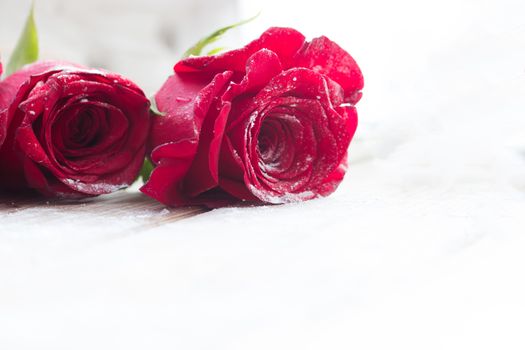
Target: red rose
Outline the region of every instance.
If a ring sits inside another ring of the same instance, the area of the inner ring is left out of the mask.
[[[142,91],[133,83],[117,74],[87,69],[74,65],[55,62],[43,62],[29,65],[0,82],[0,124],[6,127],[6,138],[0,149],[0,189],[15,190],[31,187],[46,195],[76,197],[109,193],[129,185],[134,181],[143,163],[146,142],[149,129],[149,102]]]
[[[156,167],[141,191],[165,204],[176,205],[202,203],[214,206],[233,199],[279,203],[305,200],[328,195],[334,191],[343,178],[346,168],[347,149],[357,127],[357,116],[354,104],[360,99],[363,82],[361,71],[352,57],[335,43],[323,36],[306,43],[303,34],[289,28],[270,28],[261,37],[242,48],[214,56],[192,57],[179,62],[174,66],[175,75],[171,75],[155,97],[157,108],[166,115],[154,118],[150,140],[151,158]]]

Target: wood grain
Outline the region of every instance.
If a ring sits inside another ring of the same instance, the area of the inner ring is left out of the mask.
[[[95,217],[116,219],[134,217],[134,216],[144,218],[140,222],[139,228],[145,229],[159,226],[194,216],[209,211],[204,207],[192,207],[170,208],[138,192],[122,191],[114,194],[79,200],[63,200],[39,198],[29,195],[2,195],[0,203],[0,216],[18,213],[29,210],[34,210],[34,219],[40,224],[52,224],[55,218],[48,213],[60,211],[61,215],[67,214],[73,217],[84,214],[88,214]]]

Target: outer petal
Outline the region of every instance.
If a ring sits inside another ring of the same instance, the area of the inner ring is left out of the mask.
[[[213,113],[206,118],[204,126],[201,133],[198,148],[191,167],[186,175],[185,184],[185,191],[189,196],[194,197],[217,186],[218,182],[218,166],[220,146],[225,128],[225,126],[232,103],[226,102],[220,108],[219,114]]]
[[[6,125],[6,133],[4,142],[0,148],[0,188],[7,189],[19,189],[27,186],[24,177],[23,163],[15,148],[15,138],[17,130],[23,120],[24,114],[17,108],[20,104],[40,81],[45,79],[52,74],[51,69],[65,63],[48,61],[29,65],[7,77],[4,81],[0,82],[0,123]]]
[[[327,76],[339,84],[345,90],[345,101],[354,104],[359,101],[364,83],[363,76],[360,69],[355,61],[350,54],[349,54],[338,45],[322,35],[321,37],[314,39],[310,42],[306,42],[298,52],[294,59],[295,66],[309,68],[316,72]]]
[[[70,63],[58,61],[44,61],[26,66],[9,76],[0,83],[0,111],[8,108],[22,84],[26,82],[29,77],[33,75],[38,75],[48,70],[58,67],[66,66],[73,67],[78,67],[78,66]]]
[[[212,141],[214,133],[221,139],[224,121],[229,111],[229,106],[225,106],[219,114],[217,108],[217,101],[226,88],[228,82],[233,73],[228,71],[216,75],[211,81],[202,77],[186,74],[176,74],[170,77],[155,97],[159,110],[167,115],[154,118],[150,146],[153,150],[151,157],[156,166],[146,185],[141,188],[142,192],[164,203],[171,205],[181,205],[191,203],[191,193],[197,194],[213,187],[213,170],[210,170],[209,163],[217,162],[218,156],[213,153],[209,154],[209,146]],[[187,181],[195,186],[188,187],[185,183],[185,179],[191,167],[197,159],[192,172],[195,177],[190,177]],[[176,147],[183,147],[182,153],[177,151]],[[199,147],[205,148],[201,153],[197,152]],[[218,122],[215,121],[218,115],[222,115]],[[206,136],[201,140],[202,135]],[[206,126],[205,130],[201,129]]]
[[[241,158],[237,152],[233,147],[229,138],[225,138],[223,142],[220,157],[220,187],[222,188],[233,196],[239,199],[249,201],[258,201],[259,199],[252,194],[248,189],[244,181],[244,177],[246,171]]]
[[[221,72],[226,70],[230,70],[238,72],[244,72],[248,58],[261,49],[267,49],[274,52],[278,57],[285,69],[293,65],[293,58],[304,42],[305,38],[301,33],[291,28],[285,28],[273,27],[264,32],[259,38],[251,42],[242,48],[230,51],[214,56],[207,56],[191,57],[183,60],[177,63],[174,68],[176,72]]]
[[[227,71],[217,75],[211,80],[206,78],[185,74],[176,74],[170,77],[155,96],[158,109],[166,115],[153,118],[150,139],[150,150],[165,143],[178,142],[185,139],[198,140],[201,128],[207,113],[214,100],[227,84],[232,73]]]
[[[341,160],[337,168],[329,175],[326,178],[323,182],[318,188],[318,193],[323,196],[327,196],[335,191],[343,179],[346,173],[348,168],[347,163],[347,152],[345,152],[344,156]],[[345,119],[347,124],[346,126],[348,133],[349,138],[348,143],[352,139],[355,133],[357,127],[358,121],[357,112],[354,107],[342,107],[337,111],[346,117]]]
[[[157,165],[147,183],[141,187],[140,191],[149,196],[167,205],[186,205],[188,201],[182,187],[184,178],[194,158],[197,145],[195,140],[179,140],[178,142],[166,143],[156,148],[151,155],[152,161]]]
[[[12,74],[4,80],[0,82],[0,149],[8,134],[9,126],[13,117],[12,113],[10,114],[8,110],[19,89],[22,85],[32,75],[39,74],[58,65],[68,65],[69,63],[64,62],[45,61],[26,66],[20,70]],[[2,67],[0,63],[0,76],[2,72]]]

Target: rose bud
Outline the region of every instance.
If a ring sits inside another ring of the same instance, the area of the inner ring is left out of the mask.
[[[47,196],[80,197],[110,193],[130,185],[136,178],[144,161],[146,141],[149,130],[149,102],[139,87],[129,80],[117,74],[84,68],[76,65],[58,62],[40,62],[27,66],[11,75],[0,83],[0,120],[7,128],[6,138],[0,149],[0,188],[9,191],[32,188]]]
[[[271,203],[281,203],[301,201],[331,194],[342,180],[346,170],[347,149],[357,127],[357,114],[354,105],[360,99],[363,86],[363,76],[354,59],[345,51],[325,36],[306,42],[302,34],[291,28],[270,28],[259,38],[242,48],[213,56],[191,57],[178,62],[174,68],[175,75],[169,77],[155,97],[158,110],[164,114],[154,118],[150,137],[151,159],[155,167],[148,182],[140,190],[146,194],[168,205],[204,204],[218,207],[235,199]]]

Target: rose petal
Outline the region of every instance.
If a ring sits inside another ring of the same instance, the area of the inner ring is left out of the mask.
[[[46,169],[39,166],[28,158],[24,158],[23,163],[26,180],[30,187],[37,190],[42,194],[46,196],[58,196],[70,198],[78,198],[85,197],[86,195],[75,190],[59,181],[46,171]]]
[[[188,196],[194,197],[213,188],[218,185],[218,164],[219,160],[220,146],[224,132],[227,118],[232,104],[228,102],[223,105],[217,117],[208,116],[205,121],[200,137],[198,148],[194,159],[185,179],[185,191]]]
[[[221,54],[212,56],[203,56],[187,58],[177,63],[174,68],[175,72],[208,72],[215,73],[230,70],[238,72],[245,72],[246,64],[248,58],[261,49],[267,49],[274,52],[278,56],[283,68],[287,69],[292,66],[294,56],[304,42],[304,36],[299,32],[291,28],[285,28],[273,27],[264,32],[259,38],[251,42],[242,48],[225,52]]]
[[[158,169],[164,167],[172,168],[173,161],[163,161],[159,156],[164,144],[185,142],[184,167],[186,174],[176,170],[177,176],[171,178],[181,183],[192,165],[185,163],[187,159],[196,155],[198,147],[218,142],[222,137],[221,123],[224,124],[229,110],[228,106],[217,105],[219,97],[224,91],[233,73],[229,71],[217,75],[211,80],[200,78],[194,79],[184,74],[176,74],[170,77],[156,95],[157,108],[166,115],[154,118],[150,140],[150,147],[154,149],[152,159],[159,165],[153,171],[148,184],[145,188],[150,193],[159,193],[151,188],[166,186],[157,181],[164,181],[166,175],[152,176]],[[213,187],[214,178],[218,170],[210,169],[209,165],[217,162],[217,152],[206,153],[197,159],[192,169],[193,175],[198,177],[202,181],[196,186],[179,193],[177,191],[182,190],[182,186],[177,186],[170,192],[173,199],[173,204],[179,205],[190,196],[188,192],[198,193],[206,191]],[[211,124],[204,133],[200,133],[204,123]],[[178,158],[177,154],[168,153],[169,158]],[[217,106],[221,109],[221,117],[216,121],[218,115]],[[166,197],[159,201],[170,201]],[[191,183],[192,179],[190,177],[187,182]],[[165,170],[160,171],[164,174]]]
[[[294,59],[295,65],[299,67],[305,67],[311,69],[316,72],[327,76],[339,84],[345,90],[345,102],[356,104],[359,101],[364,83],[363,76],[360,69],[355,61],[350,54],[349,54],[338,45],[327,38],[323,36],[314,39],[310,42],[305,42],[303,46],[298,52]]]
[[[46,62],[27,66],[21,70],[14,73],[0,83],[0,88],[4,103],[8,104],[2,106],[0,121],[6,124],[6,137],[0,149],[0,179],[0,188],[12,190],[20,189],[26,187],[26,182],[24,178],[24,169],[18,153],[14,148],[15,144],[16,131],[23,119],[25,114],[19,108],[20,104],[40,81],[44,80],[54,72],[47,70],[42,73],[37,72],[40,66],[43,69],[48,69],[57,65],[50,62]]]
[[[225,86],[231,76],[232,72],[225,72],[210,80],[202,78],[197,78],[182,74],[176,74],[170,77],[155,96],[156,103],[159,110],[166,115],[154,118],[150,136],[150,150],[162,144],[185,139],[197,139],[206,114],[214,99]]]
[[[45,137],[47,143],[47,154],[55,162],[55,167],[60,168],[66,173],[79,175],[83,174],[102,175],[121,169],[129,163],[136,148],[132,145],[128,146],[125,142],[129,143],[129,131],[132,126],[130,122],[120,109],[112,105],[103,102],[86,100],[85,102],[75,102],[71,105],[65,106],[57,115],[57,120],[53,119],[46,123],[45,128],[46,132]],[[92,113],[95,124],[91,126],[91,130],[83,130],[97,134],[94,145],[87,145],[83,147],[75,147],[71,144],[63,145],[64,138],[70,138],[72,133],[70,128],[65,128],[64,124],[76,123],[72,118],[76,118],[75,109],[88,107],[94,108]],[[137,146],[143,145],[145,142],[139,142]],[[129,152],[121,150],[131,148]],[[59,132],[52,132],[57,128]]]
[[[219,181],[220,187],[238,199],[248,201],[257,201],[258,199],[248,190],[244,181],[244,177],[245,171],[243,163],[237,152],[233,147],[229,138],[225,134],[225,138],[221,150],[219,166],[220,170],[220,176]]]
[[[151,157],[156,166],[149,180],[145,185],[141,187],[140,191],[166,205],[185,205],[188,201],[181,187],[185,176],[193,160],[197,145],[195,140],[182,140],[178,142],[168,143],[159,146],[153,150]]]

